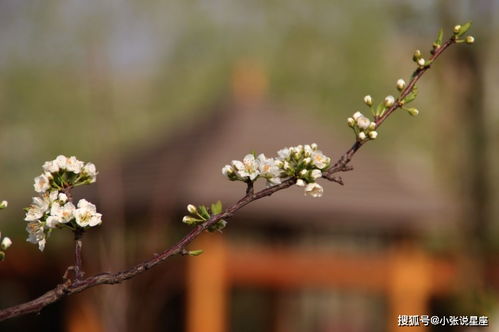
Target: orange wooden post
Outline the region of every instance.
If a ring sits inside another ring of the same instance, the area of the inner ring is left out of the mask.
[[[428,303],[432,290],[432,269],[431,262],[427,256],[419,249],[410,245],[406,245],[396,248],[390,259],[391,266],[388,287],[389,312],[387,324],[387,331],[399,331],[398,320],[398,315],[429,315]],[[410,327],[411,330],[425,331],[429,329],[419,322],[419,327]]]
[[[222,236],[218,234],[205,234],[196,240],[191,246],[191,248],[202,249],[206,252],[198,257],[189,257],[187,260],[187,315],[186,320],[187,332],[222,332],[227,331],[227,322],[228,288],[226,274],[226,248]]]

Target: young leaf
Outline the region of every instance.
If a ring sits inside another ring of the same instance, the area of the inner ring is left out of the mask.
[[[207,210],[206,206],[202,205],[201,204],[198,208],[199,212],[200,212],[200,216],[206,220],[210,218],[210,215]]]
[[[442,44],[443,40],[443,30],[442,27],[439,31],[437,38],[435,41],[435,43],[439,48]]]
[[[472,24],[472,22],[466,22],[466,23],[462,25],[458,32],[457,31],[456,37],[460,37],[461,36],[468,31]]]
[[[190,256],[198,256],[202,254],[203,252],[204,254],[204,250],[198,249],[200,250],[191,250],[186,253]]]
[[[375,115],[377,116],[381,115],[384,111],[385,110],[385,106],[383,102],[382,102],[378,104],[375,111]]]
[[[212,215],[214,215],[218,214],[222,212],[222,204],[220,200],[215,203],[212,203],[211,206],[211,211]]]
[[[415,86],[411,91],[403,100],[403,104],[407,104],[411,102],[416,98],[417,94],[417,89]]]

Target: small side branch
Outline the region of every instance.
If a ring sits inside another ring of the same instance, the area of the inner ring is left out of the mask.
[[[82,244],[83,230],[79,229],[74,230],[75,250],[75,263],[74,270],[75,280],[80,280],[80,279],[83,275],[84,274],[82,270]]]

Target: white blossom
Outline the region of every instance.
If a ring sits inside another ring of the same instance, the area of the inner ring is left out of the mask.
[[[314,151],[311,156],[313,165],[320,169],[323,169],[328,166],[330,162],[330,158],[326,156],[319,150],[315,151]]]
[[[42,167],[45,172],[54,173],[58,172],[59,170],[59,164],[54,160],[52,161],[46,161],[43,165]]]
[[[57,200],[59,196],[59,192],[56,190],[52,190],[47,196],[46,192],[42,197],[47,203],[49,203],[53,202]]]
[[[291,154],[291,150],[288,148],[283,148],[277,152],[278,158],[281,160],[285,160],[289,158]]]
[[[235,160],[232,162],[237,171],[237,173],[240,177],[244,179],[248,178],[252,181],[258,177],[259,173],[258,167],[258,163],[255,159],[254,155],[252,154],[248,154],[243,158],[243,162]]]
[[[43,251],[46,243],[46,235],[44,231],[44,228],[43,223],[38,220],[34,221],[30,221],[27,225],[26,229],[29,235],[27,241],[31,243],[38,244],[40,252],[41,251]]]
[[[78,160],[76,157],[72,156],[71,157],[66,159],[66,170],[70,171],[74,173],[79,174],[84,166],[84,164],[83,162]]]
[[[52,222],[61,223],[66,223],[72,220],[74,217],[75,206],[71,202],[67,202],[67,203],[61,206],[58,202],[54,202],[51,207],[50,211],[50,215],[47,219],[47,224],[50,228],[56,225],[51,226]],[[51,220],[49,223],[49,218],[51,218]]]
[[[78,203],[78,208],[74,210],[74,216],[77,224],[81,227],[85,227],[89,226],[91,227],[99,225],[102,221],[101,219],[102,215],[96,212],[96,208],[94,204],[91,203],[84,199],[81,199]]]
[[[362,129],[366,129],[370,126],[371,122],[368,118],[364,116],[361,116],[357,118],[356,123],[357,121],[357,126]]]
[[[39,193],[42,193],[46,191],[50,188],[50,181],[49,177],[45,174],[41,174],[40,176],[34,178],[34,190]]]
[[[51,215],[49,216],[48,216],[45,222],[46,222],[46,226],[49,228],[54,228],[60,223],[62,223],[62,219],[60,217]]]
[[[96,166],[92,163],[88,162],[90,163],[88,163],[84,165],[82,170],[86,175],[90,177],[90,182],[93,183],[96,181],[96,177],[98,173],[96,170]]]
[[[320,185],[314,182],[315,183],[310,183],[306,185],[305,190],[305,195],[307,195],[311,196],[315,198],[317,197],[321,197],[323,193],[323,187]]]
[[[281,183],[280,176],[281,171],[278,166],[275,159],[271,158],[266,158],[263,153],[258,156],[258,169],[262,177],[266,178],[269,184],[277,184]]]
[[[424,66],[426,62],[424,58],[421,58],[417,60],[417,64],[421,67],[422,67]]]
[[[322,172],[320,170],[316,169],[315,169],[311,171],[311,176],[314,180],[319,178],[322,177]]]
[[[45,213],[48,209],[49,208],[49,204],[48,200],[43,199],[39,197],[33,197],[33,202],[27,210],[25,217],[26,222],[27,221],[34,221],[39,219],[42,218]]]
[[[357,111],[357,112],[354,113],[352,117],[353,117],[354,120],[356,120],[360,117],[364,115],[362,113]]]
[[[54,165],[55,163],[59,169],[66,169],[67,159],[67,157],[63,155],[58,155],[54,161],[53,160]]]
[[[4,200],[3,199],[0,203],[0,209],[3,209],[7,207],[8,205],[8,201]]]
[[[8,237],[4,237],[2,241],[1,242],[0,246],[2,250],[5,250],[9,248],[12,244],[12,242],[10,238]]]

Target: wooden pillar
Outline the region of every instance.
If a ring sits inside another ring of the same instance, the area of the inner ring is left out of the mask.
[[[203,249],[205,253],[196,257],[188,257],[187,276],[187,315],[186,320],[187,332],[224,332],[228,330],[227,325],[228,286],[226,275],[226,247],[223,239],[220,234],[204,234],[195,241],[190,247],[194,249]]]
[[[388,300],[389,312],[387,324],[387,331],[399,331],[398,320],[398,315],[430,315],[428,304],[432,291],[431,262],[429,258],[419,249],[415,246],[408,244],[396,248],[393,252],[390,258],[390,271],[388,287]],[[419,322],[419,327],[410,327],[410,329],[416,329],[419,331],[426,331],[429,329]]]

